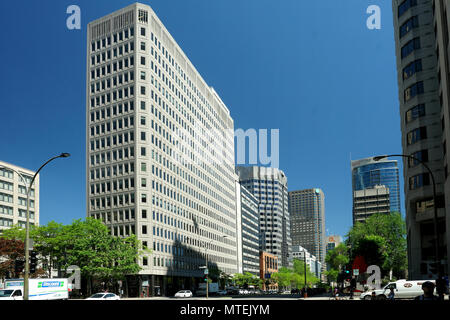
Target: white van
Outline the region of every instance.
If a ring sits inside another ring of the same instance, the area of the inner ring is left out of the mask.
[[[410,281],[402,279],[395,282],[391,282],[387,284],[384,288],[377,290],[369,290],[361,294],[360,299],[369,300],[372,298],[372,292],[375,292],[378,299],[387,299],[391,288],[394,288],[395,299],[409,299],[414,298],[423,294],[422,285],[424,282],[429,281],[435,284],[435,280],[412,280]]]
[[[29,300],[59,300],[68,299],[69,296],[68,279],[50,279],[39,278],[35,279],[29,279]],[[24,291],[23,286],[23,279],[18,279],[14,280],[5,280],[4,287],[0,292],[0,300],[23,300],[23,295]]]

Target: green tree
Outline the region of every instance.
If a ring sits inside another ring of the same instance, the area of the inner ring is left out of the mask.
[[[291,269],[284,267],[280,268],[278,272],[271,275],[271,279],[278,284],[280,288],[294,287],[295,288],[303,288],[305,285],[305,266],[304,261],[298,259],[294,259],[293,264],[293,268]],[[306,270],[306,282],[307,286],[311,286],[320,282],[310,270],[310,269],[307,265]]]
[[[88,218],[84,220],[76,220],[70,225],[63,225],[53,222],[43,226],[30,228],[30,237],[34,242],[34,247],[40,256],[49,266],[48,275],[50,275],[52,266],[56,263],[61,271],[72,265],[76,265],[80,268],[82,279],[87,280],[89,294],[94,279],[102,281],[106,283],[124,279],[126,275],[137,273],[140,269],[138,259],[141,255],[152,251],[142,248],[141,243],[135,235],[126,238],[116,237],[111,235],[108,228],[99,220]],[[25,231],[17,226],[3,232],[2,239],[8,239],[25,240]]]
[[[248,286],[252,286],[259,287],[261,284],[259,277],[251,273],[247,272],[243,273],[245,274],[237,273],[235,274],[233,278],[233,282],[237,285],[242,288],[248,288]]]
[[[333,269],[339,271],[341,270],[342,266],[346,265],[349,261],[349,258],[348,249],[344,243],[341,243],[333,249],[328,252],[326,256],[325,260],[330,269]]]
[[[389,214],[375,214],[369,217],[364,223],[358,222],[351,228],[347,235],[347,243],[352,249],[352,260],[356,255],[358,249],[365,241],[367,246],[371,240],[373,249],[374,242],[378,244],[383,252],[381,258],[383,258],[381,268],[385,271],[391,271],[400,277],[404,276],[404,272],[407,268],[406,245],[406,225],[400,213],[393,212]],[[376,236],[381,237],[383,241],[378,238],[368,238],[368,236]],[[364,256],[367,262],[371,257]]]
[[[342,267],[349,263],[349,255],[347,246],[343,242],[328,252],[325,258],[329,270],[325,272],[327,279],[328,283],[335,282],[338,280],[338,276],[342,269]]]

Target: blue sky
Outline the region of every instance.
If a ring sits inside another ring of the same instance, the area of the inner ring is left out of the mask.
[[[280,167],[286,173],[290,190],[318,187],[325,192],[326,222],[328,232],[344,235],[351,225],[352,198],[351,193],[350,154],[353,159],[382,154],[401,152],[401,140],[391,2],[370,0],[321,1],[280,0],[154,0],[142,2],[151,6],[209,85],[214,87],[230,110],[237,128],[255,128],[280,129]],[[72,158],[59,159],[44,169],[41,175],[41,225],[53,220],[64,223],[85,217],[85,80],[86,26],[88,22],[132,3],[124,0],[70,0],[0,1],[0,38],[4,41],[0,53],[2,64],[0,93],[2,98],[0,118],[1,160],[31,169],[37,169],[46,159],[61,152],[71,152]],[[66,8],[73,3],[81,8],[82,30],[67,30],[66,25]],[[377,3],[381,8],[381,30],[370,30],[366,28],[367,6]]]

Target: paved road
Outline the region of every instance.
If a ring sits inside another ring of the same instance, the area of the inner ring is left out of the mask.
[[[124,298],[121,300],[217,300],[225,300],[223,301],[230,300],[297,300],[306,300],[303,298],[298,295],[263,295],[261,296],[226,296],[220,297],[214,296],[207,299],[204,297],[180,298],[168,297],[161,297],[139,298]],[[309,297],[305,299],[307,300],[329,300],[329,296],[328,295],[324,296]]]

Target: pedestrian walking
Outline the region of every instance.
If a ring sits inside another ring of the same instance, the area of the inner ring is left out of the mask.
[[[391,300],[395,300],[395,292],[393,287],[390,288],[390,293],[388,295],[388,299]]]

